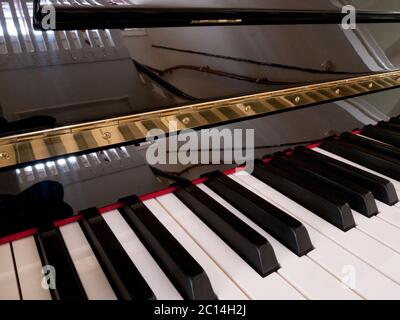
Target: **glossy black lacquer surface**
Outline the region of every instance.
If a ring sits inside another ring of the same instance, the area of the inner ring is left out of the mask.
[[[0,44],[0,117],[0,131],[1,136],[70,124],[103,119],[171,107],[179,105],[295,86],[302,84],[345,78],[396,69],[400,64],[398,55],[399,41],[399,23],[375,24],[363,17],[363,12],[385,12],[378,20],[392,21],[399,8],[390,1],[346,2],[360,10],[355,30],[346,30],[340,23],[343,16],[340,5],[329,2],[313,1],[218,1],[197,1],[184,3],[172,1],[146,1],[128,8],[153,17],[150,23],[166,23],[162,11],[177,16],[186,12],[200,12],[202,19],[212,19],[215,11],[223,12],[228,16],[253,16],[266,15],[284,25],[261,25],[262,21],[254,20],[252,25],[184,27],[131,30],[97,30],[45,33],[32,31],[32,18],[23,16],[33,7],[25,6],[25,0],[17,0],[14,4],[6,5],[2,9],[5,16],[9,16],[15,10],[21,10],[21,19],[28,25],[28,30],[7,28],[4,20]],[[65,10],[88,12],[92,10],[119,10],[120,5],[110,5],[109,1],[99,1],[103,6],[90,6],[85,2],[77,0],[76,5],[64,6]],[[385,97],[391,106],[378,106],[384,113],[391,112],[395,107],[389,97]],[[77,19],[73,13],[67,18],[85,23],[86,19]],[[309,20],[310,25],[299,24],[298,20]],[[105,22],[101,15],[95,14],[96,19]],[[30,119],[35,116],[48,117],[44,118]],[[79,30],[92,28],[80,26]],[[61,10],[57,22],[62,18]],[[124,1],[113,1],[120,4]]]
[[[109,44],[105,35],[108,31],[58,32],[42,34],[29,29],[33,25],[28,17],[28,33],[18,35],[18,30],[8,30],[5,23],[1,25],[3,33],[0,37],[0,131],[2,138],[12,134],[156,110],[173,106],[296,86],[303,84],[351,77],[396,69],[400,66],[400,23],[380,24],[357,23],[355,30],[346,30],[339,24],[293,25],[272,25],[157,28],[133,30],[113,30],[108,34],[114,45]],[[94,157],[87,153],[89,166],[85,166],[82,156],[77,156],[78,168],[62,157],[53,161],[58,172],[54,173],[47,166],[47,161],[31,163],[0,172],[0,195],[17,194],[39,181],[48,180],[58,181],[64,186],[66,200],[76,212],[92,206],[102,207],[132,193],[140,195],[165,188],[166,184],[157,180],[146,163],[146,147],[131,145],[127,147],[130,157],[114,159],[97,149]],[[387,121],[390,117],[400,114],[400,89],[278,113],[263,118],[237,122],[223,127],[229,129],[254,130],[254,158],[335,135],[381,121]],[[136,6],[140,8],[221,8],[263,10],[311,10],[338,11],[342,7],[330,1],[218,1],[197,1],[185,2],[150,0]],[[196,165],[162,164],[159,168],[193,179],[214,170],[233,168],[235,164],[227,163],[223,165]],[[399,11],[396,1],[341,1],[362,10],[382,11]],[[6,16],[26,1],[17,0],[1,8]],[[24,40],[27,36],[39,47],[32,50]],[[393,176],[400,177],[387,161],[389,169],[384,171]],[[43,164],[46,175],[42,176],[38,170]],[[67,161],[66,171],[57,163]],[[96,42],[97,35],[103,40],[103,44]],[[360,153],[363,163],[368,160]],[[42,39],[46,48],[40,49]]]
[[[275,25],[320,24],[340,24],[349,12],[338,10],[281,10],[241,8],[228,8],[224,7],[218,8],[142,8],[130,5],[85,6],[55,5],[57,17],[54,30],[106,29],[141,28],[181,27],[237,25]],[[355,16],[360,23],[393,23],[400,22],[400,11],[358,11]],[[46,11],[36,2],[34,21],[34,27],[38,30],[47,30],[43,22],[47,15]]]

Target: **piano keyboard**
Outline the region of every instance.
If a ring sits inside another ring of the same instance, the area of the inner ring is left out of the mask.
[[[139,198],[135,196],[121,199],[119,204],[99,210],[95,207],[45,230],[40,229],[8,241],[0,241],[0,299],[173,299],[210,299],[233,300],[260,299],[400,299],[400,206],[398,202],[400,191],[400,119],[393,119],[389,122],[366,127],[359,132],[325,140],[316,146],[300,147],[285,153],[279,153],[256,162],[255,170],[251,174],[244,171],[212,173],[194,182],[182,182],[163,192]],[[45,289],[42,266],[54,265],[56,273],[55,289]]]

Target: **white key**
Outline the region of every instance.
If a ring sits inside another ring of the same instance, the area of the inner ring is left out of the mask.
[[[368,218],[354,210],[352,210],[353,215],[356,223],[356,228],[366,233],[378,241],[383,243],[397,252],[400,253],[400,229],[377,217]]]
[[[49,289],[42,286],[42,281],[44,277],[42,273],[42,263],[36,245],[35,238],[32,236],[13,242],[12,245],[14,252],[15,263],[18,275],[22,297],[23,300],[51,300],[52,298]]]
[[[119,210],[114,210],[103,215],[103,217],[112,231],[139,271],[156,296],[160,300],[182,300],[182,297],[172,284],[142,243],[118,211]]]
[[[315,248],[308,256],[336,276],[341,281],[343,285],[355,291],[362,297],[369,300],[398,300],[400,297],[400,286],[396,283],[357,257],[329,239],[315,229],[306,225]]]
[[[306,224],[307,229],[315,249],[306,255],[312,259],[334,275],[349,287],[366,299],[398,299],[400,296],[400,286],[364,262],[329,239],[317,230]],[[216,200],[228,208],[232,211],[236,210],[222,198],[210,189],[205,186],[199,185],[202,189]],[[262,229],[257,226],[253,226],[258,231]]]
[[[215,293],[220,300],[238,300],[249,299],[219,267],[202,249],[199,245],[190,238],[181,226],[176,223],[167,212],[156,200],[152,199],[153,200],[145,201],[144,203],[158,219],[168,230],[175,238],[192,256],[202,267],[205,271],[209,278]]]
[[[301,292],[309,299],[360,299],[360,296],[342,285],[340,281],[327,272],[307,256],[299,257],[293,253],[288,249],[232,206],[218,195],[204,185],[198,186],[249,225],[268,239],[275,251],[278,261],[282,267],[277,272]]]
[[[102,269],[83,232],[78,223],[73,223],[59,228],[77,272],[89,300],[113,300],[117,299]]]
[[[10,244],[6,244],[0,245],[0,300],[19,300],[20,298],[18,284],[14,268],[14,264],[11,249]]]
[[[372,238],[363,232],[355,228],[345,232],[332,225],[310,211],[285,196],[256,178],[246,173],[241,173],[241,175],[236,174],[233,178],[247,184],[247,187],[261,196],[278,205],[288,213],[311,226],[322,233],[327,237],[387,276],[398,284],[400,284],[400,274],[399,270],[400,262],[400,255],[393,250]]]
[[[390,206],[377,200],[376,201],[379,213],[377,216],[379,218],[386,221],[400,229],[400,208],[395,206]]]
[[[252,299],[274,300],[281,299],[304,299],[304,297],[292,287],[275,272],[264,278],[262,277],[252,268],[209,228],[188,208],[173,194],[169,194],[156,199],[193,239],[224,271],[230,278],[234,280],[239,287]]]

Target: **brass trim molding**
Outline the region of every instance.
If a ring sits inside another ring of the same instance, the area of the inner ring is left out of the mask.
[[[174,108],[86,123],[0,138],[0,168],[6,167],[73,154],[87,152],[91,150],[105,148],[144,140],[149,137],[150,129],[160,129],[167,133],[178,132],[185,129],[199,129],[204,127],[215,126],[230,122],[266,115],[273,112],[347,98],[394,88],[400,87],[400,71],[394,71],[327,82],[231,98],[177,107]],[[172,121],[177,125],[173,128],[169,128]]]

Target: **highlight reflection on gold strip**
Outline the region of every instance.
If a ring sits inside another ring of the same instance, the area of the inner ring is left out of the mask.
[[[74,153],[79,151],[80,149],[73,135],[69,134],[63,134],[59,136],[65,149],[68,154]]]

